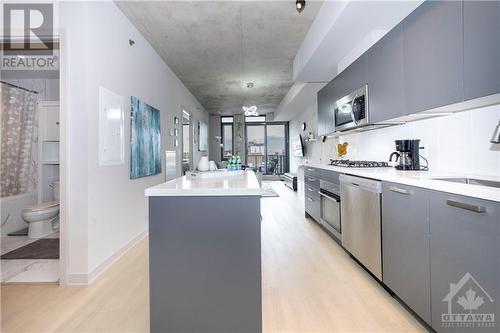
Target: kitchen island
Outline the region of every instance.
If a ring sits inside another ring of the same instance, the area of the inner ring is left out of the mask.
[[[150,332],[258,332],[262,331],[260,200],[261,190],[256,177],[251,170],[238,175],[229,174],[221,178],[192,180],[182,177],[146,189],[145,193],[149,201],[149,260],[150,282]]]

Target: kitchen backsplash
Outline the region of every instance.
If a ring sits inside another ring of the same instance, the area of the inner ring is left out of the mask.
[[[426,147],[420,154],[429,160],[429,169],[435,171],[447,171],[500,176],[500,145],[491,144],[490,140],[495,127],[500,119],[500,105],[496,105],[436,118],[412,122],[402,125],[364,132],[348,134],[337,138],[328,138],[324,143],[319,140],[305,143],[307,155],[303,158],[291,157],[290,170],[295,173],[298,166],[306,161],[325,164],[332,158],[338,158],[336,150],[337,143],[348,142],[348,154],[343,158],[362,160],[388,161],[390,153],[395,150],[394,139],[420,139],[422,147]],[[290,122],[290,136],[302,133],[305,138],[309,132],[317,133],[316,128],[317,119],[316,112],[316,104],[306,112]],[[305,121],[308,127],[305,132],[300,132],[300,125]]]

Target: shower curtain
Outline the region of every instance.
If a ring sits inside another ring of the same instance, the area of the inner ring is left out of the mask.
[[[36,112],[37,94],[7,85],[2,83],[0,87],[1,91],[1,108],[0,113],[1,117],[0,148],[0,197],[6,197],[22,194],[36,189],[37,181],[37,133],[37,119]]]

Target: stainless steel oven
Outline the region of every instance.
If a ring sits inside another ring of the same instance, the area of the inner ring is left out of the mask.
[[[320,220],[320,224],[333,236],[341,243],[341,231],[342,233],[341,224],[340,199],[340,189],[339,185],[326,181],[320,179],[320,214],[321,212]]]
[[[364,126],[369,124],[368,95],[368,85],[364,85],[364,86],[336,101],[334,107],[334,119],[335,131],[343,131]]]

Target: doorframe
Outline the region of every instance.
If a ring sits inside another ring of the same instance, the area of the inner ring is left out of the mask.
[[[69,207],[70,197],[70,170],[68,163],[70,154],[68,141],[69,137],[68,111],[70,110],[68,92],[69,77],[68,64],[69,58],[67,44],[68,46],[69,35],[66,29],[62,29],[55,35],[59,37],[59,91],[60,141],[59,156],[60,190],[59,239],[59,285],[64,286],[68,285],[69,267],[69,227],[70,211]]]
[[[182,137],[181,142],[181,172],[182,170],[182,166],[184,147],[184,126],[183,122],[184,116],[184,112],[186,112],[189,116],[189,170],[193,170],[194,166],[193,165],[194,143],[194,136],[193,115],[191,111],[190,111],[185,107],[181,106],[181,115],[180,119],[181,125],[181,133]]]
[[[264,145],[265,169],[263,174],[267,175],[268,162],[267,145],[267,125],[285,125],[285,162],[286,164],[284,168],[284,173],[289,172],[290,163],[289,140],[289,122],[284,121],[268,122],[267,121],[263,122],[248,122],[248,123],[244,121],[245,133],[245,160],[248,165],[248,135],[247,126],[264,126]]]

